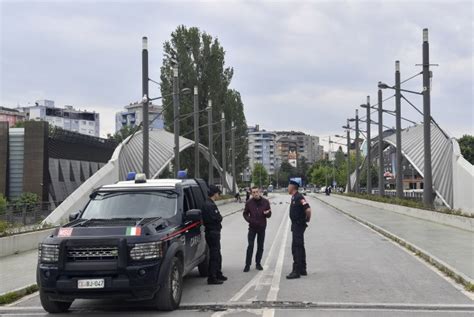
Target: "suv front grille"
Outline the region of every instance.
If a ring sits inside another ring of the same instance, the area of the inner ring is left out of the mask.
[[[68,262],[89,261],[112,260],[118,260],[118,248],[113,246],[99,246],[97,247],[69,247],[67,250],[67,258]]]

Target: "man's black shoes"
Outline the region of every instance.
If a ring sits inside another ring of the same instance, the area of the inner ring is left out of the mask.
[[[217,276],[217,280],[222,281],[227,281],[228,279],[227,277],[221,274]]]
[[[256,269],[260,271],[264,270],[263,269],[263,268],[260,263],[257,263],[256,265]]]
[[[295,279],[300,278],[300,273],[294,271],[292,272],[288,275],[285,277],[288,279]]]
[[[307,276],[308,275],[306,270],[301,270],[300,273],[301,276]]]
[[[244,268],[243,272],[249,272],[250,268],[249,264],[248,266],[247,264]]]

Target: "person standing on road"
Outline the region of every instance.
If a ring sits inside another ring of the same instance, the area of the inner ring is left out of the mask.
[[[264,248],[265,230],[266,230],[267,218],[271,218],[271,209],[269,201],[261,196],[259,188],[255,186],[251,189],[252,198],[247,201],[243,213],[243,217],[249,223],[248,236],[248,245],[246,255],[246,260],[244,272],[249,272],[254,248],[255,237],[257,237],[256,266],[256,270],[263,270],[261,263]]]
[[[303,196],[298,192],[299,184],[294,181],[290,181],[288,188],[288,192],[291,196],[290,215],[291,222],[292,240],[293,269],[291,273],[285,277],[288,279],[293,279],[300,278],[301,275],[305,276],[307,275],[306,262],[306,256],[304,242],[304,233],[307,226],[307,222],[309,222],[311,217],[311,208]]]
[[[209,250],[209,261],[208,284],[215,284],[213,285],[224,284],[222,283],[228,279],[222,274],[222,265],[221,246],[220,242],[221,238],[222,220],[223,219],[215,203],[215,201],[220,197],[220,189],[214,185],[209,185],[209,191],[208,198],[205,203],[202,210],[202,216],[205,229],[205,237]]]

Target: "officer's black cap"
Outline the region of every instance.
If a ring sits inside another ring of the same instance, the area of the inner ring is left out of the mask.
[[[293,180],[290,180],[289,183],[291,185],[293,185],[297,187],[298,189],[299,187],[299,183]]]
[[[211,184],[209,187],[209,189],[208,196],[211,197],[215,195],[217,193],[221,194],[221,193],[220,189],[216,186]]]

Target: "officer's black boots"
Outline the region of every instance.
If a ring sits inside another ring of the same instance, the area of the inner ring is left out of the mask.
[[[223,281],[227,281],[229,279],[221,273],[217,275],[217,280]]]
[[[300,273],[300,275],[305,276],[307,276],[307,271],[305,270],[301,270]]]
[[[292,272],[288,275],[285,277],[288,279],[295,279],[300,278],[300,273],[295,271]]]
[[[207,282],[208,282],[209,285],[218,285],[223,284],[223,281],[213,277],[211,277],[213,278],[209,277]]]
[[[247,264],[244,268],[243,272],[249,272],[250,268],[249,264],[248,266]]]
[[[256,265],[256,269],[262,271],[263,269],[263,268],[260,263],[257,263]]]

